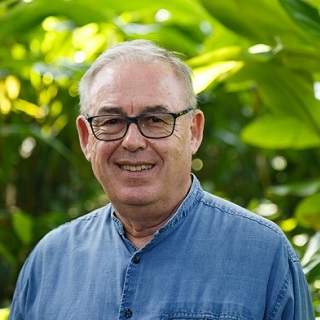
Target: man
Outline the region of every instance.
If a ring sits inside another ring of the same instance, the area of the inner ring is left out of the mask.
[[[81,115],[76,119],[81,147],[86,158],[91,164],[94,174],[111,201],[108,205],[62,226],[51,232],[41,240],[26,262],[20,274],[12,306],[11,319],[44,320],[130,319],[147,320],[199,319],[224,320],[272,320],[281,319],[308,320],[313,318],[307,286],[297,256],[277,226],[237,206],[203,191],[196,177],[191,174],[191,159],[201,143],[204,123],[203,113],[196,108],[196,99],[193,92],[189,69],[175,56],[147,41],[137,40],[118,45],[108,50],[98,58],[80,81]]]

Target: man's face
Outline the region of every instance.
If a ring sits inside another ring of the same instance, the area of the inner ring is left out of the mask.
[[[108,142],[98,140],[94,137],[86,120],[80,115],[77,120],[78,130],[82,149],[86,157],[91,163],[94,174],[115,206],[146,206],[150,205],[154,208],[158,206],[162,207],[172,203],[179,204],[190,185],[191,158],[201,144],[203,125],[203,115],[199,110],[194,114],[190,113],[177,118],[174,134],[169,137],[161,139],[151,139],[143,137],[135,124],[131,124],[125,137],[121,140]],[[130,116],[136,116],[147,110],[156,110],[160,107],[170,112],[178,112],[187,108],[185,95],[183,86],[169,66],[163,63],[126,62],[122,63],[112,62],[99,71],[91,85],[90,94],[91,101],[90,116],[98,115],[112,112],[116,114],[120,113]]]

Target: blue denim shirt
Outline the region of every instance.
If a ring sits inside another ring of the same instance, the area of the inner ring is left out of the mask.
[[[200,319],[215,320],[271,320],[282,319],[309,320],[314,319],[306,282],[296,255],[283,234],[276,225],[237,206],[203,191],[196,177],[187,196],[174,215],[164,227],[155,233],[154,237],[143,249],[137,249],[126,239],[121,222],[114,216],[111,204],[53,230],[40,241],[27,260],[20,274],[12,305],[10,320],[94,320],[111,319],[154,320]]]

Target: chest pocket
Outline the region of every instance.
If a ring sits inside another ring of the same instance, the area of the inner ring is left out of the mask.
[[[162,315],[160,319],[163,320],[252,320],[252,318],[250,317],[243,317],[242,315],[233,313],[210,313],[202,312],[198,313],[180,312],[173,312],[171,313],[166,313]]]

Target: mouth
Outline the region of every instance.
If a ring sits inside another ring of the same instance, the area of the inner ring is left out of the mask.
[[[123,165],[118,165],[120,169],[129,172],[139,172],[151,170],[155,165],[153,164],[140,164],[134,165],[130,164],[121,164]]]

